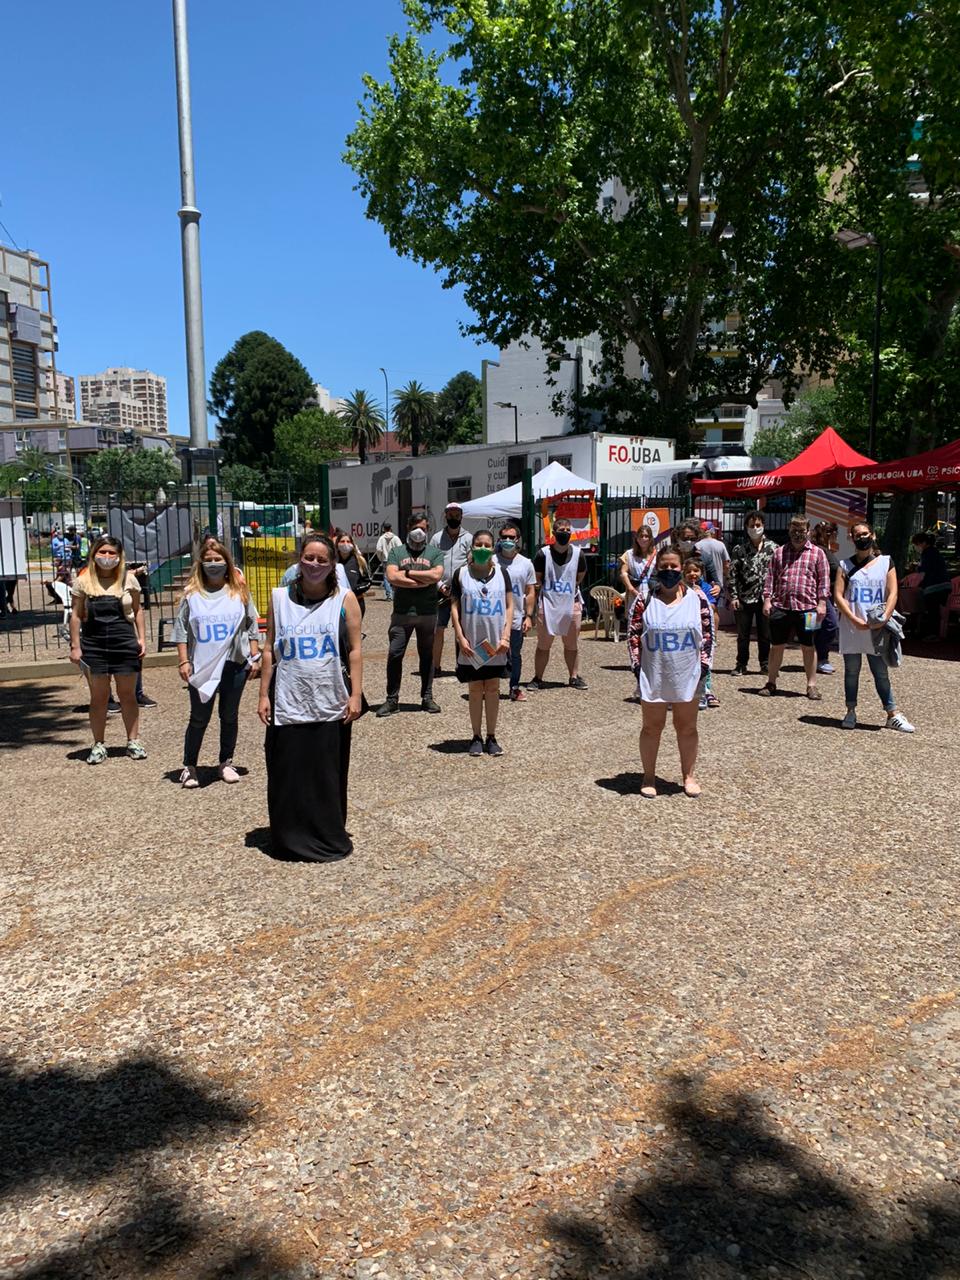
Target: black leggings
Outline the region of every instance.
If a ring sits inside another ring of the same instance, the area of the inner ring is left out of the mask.
[[[421,698],[431,697],[433,677],[433,643],[437,620],[435,614],[409,617],[393,615],[388,632],[389,643],[387,667],[387,698],[399,698],[403,660],[411,635],[415,633],[418,652],[421,689]]]
[[[189,686],[191,712],[184,742],[184,766],[196,767],[205,732],[212,715],[215,697],[219,696],[220,746],[219,763],[223,764],[232,760],[238,736],[238,716],[240,702],[247,679],[247,665],[227,661],[225,665],[217,691],[209,701],[203,702],[194,686]]]

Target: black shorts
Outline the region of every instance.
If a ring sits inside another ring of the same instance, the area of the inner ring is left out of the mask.
[[[783,645],[788,643],[795,637],[800,646],[809,647],[815,644],[815,631],[808,630],[805,625],[805,615],[803,611],[787,610],[773,608],[769,617],[770,641],[772,645]]]
[[[451,617],[451,600],[441,597],[438,606],[436,621],[436,627],[439,629],[444,629],[449,625]]]
[[[458,681],[462,683],[469,683],[494,679],[502,679],[508,675],[508,666],[504,657],[503,662],[489,663],[479,668],[467,663],[458,663],[455,670]]]

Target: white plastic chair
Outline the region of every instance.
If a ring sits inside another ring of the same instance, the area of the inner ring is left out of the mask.
[[[598,612],[595,622],[594,638],[597,639],[600,625],[603,625],[606,639],[612,638],[616,643],[619,639],[619,621],[616,616],[614,603],[619,594],[614,587],[603,585],[597,585],[590,589],[590,596],[598,604]]]

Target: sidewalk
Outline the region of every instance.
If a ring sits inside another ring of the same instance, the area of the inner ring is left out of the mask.
[[[562,688],[559,652],[547,673],[559,686],[501,708],[502,759],[469,760],[467,708],[455,679],[436,683],[442,715],[367,716],[354,732],[350,822],[356,854],[331,867],[275,863],[258,848],[266,818],[262,741],[253,688],[245,694],[237,763],[250,771],[241,784],[182,792],[175,782],[188,703],[173,669],[149,671],[147,689],[162,704],[142,719],[149,761],[83,765],[88,736],[79,680],[0,684],[0,965],[7,1055],[0,1080],[0,1280],[90,1276],[160,1280],[420,1279],[729,1280],[739,1277],[893,1280],[960,1274],[960,1206],[956,1178],[960,1106],[955,749],[960,721],[960,665],[918,660],[894,675],[916,735],[840,730],[842,677],[823,677],[824,702],[753,696],[761,678],[730,679],[734,645],[723,636],[714,684],[723,706],[701,717],[703,799],[640,800],[636,708],[624,645],[593,640],[582,639],[587,693]],[[368,697],[382,698],[387,607],[375,602],[367,612]],[[859,714],[868,726],[883,719],[865,672]],[[660,774],[677,781],[677,753],[667,726]],[[419,701],[410,647],[401,701]],[[217,758],[214,720],[200,761]],[[803,677],[788,669],[780,687],[800,691]]]

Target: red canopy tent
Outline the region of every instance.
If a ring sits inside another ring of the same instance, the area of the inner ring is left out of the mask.
[[[847,445],[833,428],[827,427],[816,440],[793,459],[771,472],[734,478],[712,480],[694,479],[690,482],[693,495],[742,496],[764,496],[801,490],[826,488],[853,487],[860,484],[847,478],[852,470],[876,468],[877,464]]]
[[[960,488],[960,439],[933,450],[887,463],[845,469],[842,482],[845,487],[866,489],[872,491],[898,490],[949,489]]]

